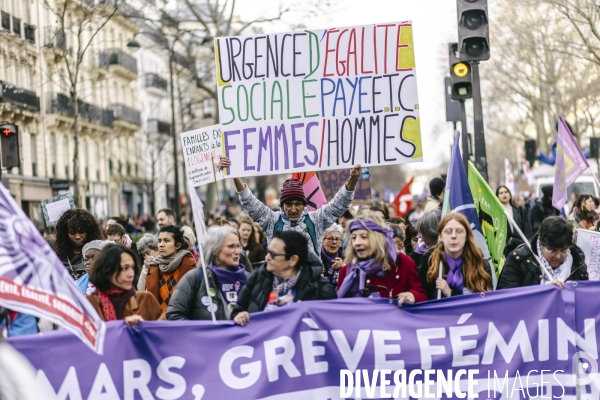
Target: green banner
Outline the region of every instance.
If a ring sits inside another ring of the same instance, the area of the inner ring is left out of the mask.
[[[504,208],[495,194],[474,166],[469,160],[468,171],[468,179],[469,185],[477,211],[478,217],[481,223],[482,230],[488,246],[494,267],[496,275],[498,278],[504,264],[503,255],[508,231],[507,218],[504,212]]]

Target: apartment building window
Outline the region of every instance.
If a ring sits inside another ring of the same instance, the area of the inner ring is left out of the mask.
[[[37,165],[37,135],[31,132],[30,137],[31,161],[32,169],[32,176],[38,176]]]

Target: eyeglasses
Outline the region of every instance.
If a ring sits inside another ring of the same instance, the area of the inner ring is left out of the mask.
[[[335,242],[341,242],[342,240],[341,238],[327,237],[325,239],[326,241]]]
[[[224,246],[221,247],[225,247],[231,250],[241,249],[244,247],[240,244],[232,244]]]
[[[443,230],[443,234],[448,235],[452,235],[454,232],[457,236],[460,235],[464,234],[467,232],[463,229],[461,228],[453,229],[455,230],[447,228],[449,229],[447,229]]]
[[[266,251],[268,255],[272,258],[274,258],[278,256],[283,256],[287,257],[287,254],[285,253],[275,253],[274,251],[267,249]]]
[[[543,246],[547,253],[551,255],[555,255],[555,254],[559,253],[564,256],[570,254],[570,249],[562,250],[561,251],[554,249],[549,249],[545,246]]]
[[[284,205],[290,207],[297,207],[295,208],[303,207],[304,205],[304,203],[296,201],[294,202],[287,201]]]

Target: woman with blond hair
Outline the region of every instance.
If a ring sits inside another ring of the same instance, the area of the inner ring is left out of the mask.
[[[449,213],[442,218],[437,229],[440,241],[434,248],[427,261],[428,269],[420,268],[419,274],[428,299],[432,300],[437,298],[437,289],[441,290],[443,297],[479,292],[492,291],[491,269],[489,263],[485,261],[475,241],[474,236],[467,219],[460,213]],[[440,263],[443,267],[441,278],[439,274]]]
[[[393,237],[393,230],[385,225],[380,217],[376,215],[354,219],[349,227],[350,244],[346,250],[345,258],[346,264],[340,271],[338,285],[338,298],[355,297],[388,298],[391,303],[394,298],[398,298],[398,306],[402,306],[403,302],[412,303],[423,301],[427,299],[418,276],[414,261],[409,257],[397,251]]]

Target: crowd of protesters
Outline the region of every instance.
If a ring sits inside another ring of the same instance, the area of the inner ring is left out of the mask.
[[[271,310],[301,301],[357,297],[384,298],[400,306],[459,295],[550,283],[562,287],[566,280],[588,280],[583,252],[574,244],[575,228],[596,229],[600,215],[596,212],[597,200],[591,195],[580,195],[574,202],[572,212],[564,218],[551,205],[551,191],[544,188],[542,199],[526,203],[513,201],[511,191],[506,186],[499,186],[495,194],[515,223],[509,226],[504,254],[505,264],[494,288],[493,270],[476,243],[471,226],[462,214],[451,212],[443,216],[444,180],[437,177],[430,182],[430,197],[416,204],[405,217],[396,216],[396,208],[383,203],[353,207],[352,203],[360,166],[355,166],[333,200],[316,211],[309,211],[301,182],[296,179],[286,179],[280,192],[280,209],[273,209],[260,202],[240,179],[234,180],[243,212],[235,217],[209,217],[207,233],[200,247],[193,227],[169,209],[160,209],[151,225],[144,221],[144,234],[134,242],[131,219],[110,217],[104,226],[84,209],[66,211],[56,225],[53,247],[58,257],[104,321],[121,320],[132,326],[146,320],[232,320],[244,327],[253,313]],[[27,316],[5,310],[4,316],[11,335],[37,332],[40,328]],[[223,158],[220,166],[226,169],[232,162]],[[540,261],[549,273],[542,271]]]

